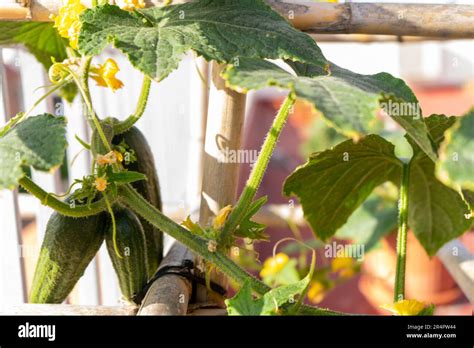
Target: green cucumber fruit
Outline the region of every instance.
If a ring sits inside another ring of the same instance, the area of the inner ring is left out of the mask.
[[[134,297],[143,289],[146,284],[148,279],[147,270],[147,257],[145,252],[146,244],[143,228],[139,219],[130,209],[119,207],[114,207],[114,213],[116,224],[116,241],[117,251],[114,247],[113,232],[113,226],[110,218],[105,234],[105,239],[108,252],[118,278],[120,288],[123,296],[129,301],[133,301]]]
[[[104,213],[84,218],[77,218],[67,217],[54,211],[48,222],[35,272],[30,294],[30,303],[62,303],[73,289],[77,282],[84,273],[88,265],[97,253],[104,239],[104,231],[107,217]]]
[[[114,137],[113,142],[116,146],[123,140],[135,153],[136,161],[124,166],[131,171],[136,171],[146,175],[147,180],[138,181],[131,184],[147,201],[160,211],[162,210],[162,205],[159,182],[155,166],[154,157],[151,149],[145,137],[138,128],[133,127],[126,132]],[[163,257],[163,233],[144,219],[140,217],[146,238],[148,267],[147,273],[149,278],[153,276],[157,269]]]

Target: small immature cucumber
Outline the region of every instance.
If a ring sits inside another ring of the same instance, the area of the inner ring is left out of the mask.
[[[110,219],[106,230],[105,237],[108,252],[117,275],[122,295],[129,301],[133,301],[134,297],[141,291],[146,284],[148,279],[147,272],[147,262],[145,248],[146,245],[144,233],[141,223],[137,216],[129,209],[121,207],[114,207],[114,212],[116,223],[116,240],[117,250],[114,248],[113,233],[113,227]]]
[[[147,180],[138,181],[131,184],[144,198],[156,208],[161,211],[162,206],[159,182],[155,166],[154,157],[151,149],[146,139],[140,130],[133,126],[131,129],[124,133],[114,137],[113,144],[119,144],[123,139],[130,148],[134,150],[137,160],[125,167],[131,171],[136,171],[146,175]],[[144,231],[147,243],[148,277],[151,278],[155,273],[163,257],[163,233],[144,219],[140,218]]]
[[[67,297],[83,274],[88,265],[97,253],[104,239],[104,229],[107,216],[103,213],[85,218],[77,218],[67,217],[55,212],[49,219],[36,268],[30,295],[30,303],[62,303]]]

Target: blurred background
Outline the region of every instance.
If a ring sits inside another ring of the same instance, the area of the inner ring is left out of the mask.
[[[374,207],[387,214],[369,226],[354,219],[338,233],[336,240],[341,243],[366,243],[364,262],[353,266],[353,272],[335,272],[330,260],[325,259],[321,246],[299,214],[296,200],[290,200],[281,194],[281,186],[286,177],[312,153],[333,146],[344,139],[326,126],[319,115],[303,102],[298,102],[283,133],[258,195],[268,195],[270,206],[291,215],[274,221],[267,231],[271,238],[269,243],[260,243],[246,253],[240,253],[236,259],[258,274],[265,259],[271,256],[274,244],[287,236],[304,241],[318,249],[317,263],[320,286],[313,288],[311,302],[331,309],[357,313],[385,313],[379,306],[392,301],[395,258],[393,230],[396,224],[396,199],[392,187],[384,187],[386,200]],[[340,66],[362,74],[372,74],[385,71],[404,79],[416,93],[425,117],[433,114],[462,115],[474,105],[474,40],[432,41],[413,41],[398,37],[344,36],[341,42],[328,42],[328,37],[320,36],[320,46],[326,58]],[[199,211],[201,175],[203,91],[201,87],[206,65],[190,53],[182,62],[179,68],[160,84],[153,83],[148,107],[138,126],[143,131],[155,153],[165,212],[178,221],[190,213],[194,218]],[[25,301],[45,227],[51,211],[20,189],[18,194],[0,190],[0,312],[2,306]],[[407,271],[407,296],[437,304],[436,314],[472,314],[472,306],[436,257],[430,260],[414,237],[410,235]],[[4,109],[0,124],[4,122],[3,113],[11,116],[30,107],[43,93],[38,87],[50,84],[41,65],[24,49],[10,47],[0,49]],[[74,138],[74,134],[86,140],[89,136],[82,117],[82,106],[78,97],[71,105],[56,97],[41,102],[32,115],[47,112],[67,115],[69,146],[63,168],[52,175],[33,171],[33,179],[52,192],[63,193],[72,180],[88,173],[90,159]],[[114,93],[109,90],[97,87],[91,82],[93,99],[99,116],[125,118],[132,112],[140,91],[141,77],[119,52],[109,49],[93,62],[102,63],[110,56],[117,61],[121,70],[117,75],[127,87]],[[68,303],[114,305],[120,302],[120,294],[111,264],[103,247],[68,300]],[[285,94],[275,89],[266,89],[248,94],[243,148],[258,151]],[[279,249],[298,260],[300,266],[308,262],[308,255],[296,242],[282,243]],[[249,162],[241,165],[239,190],[243,188],[250,169]],[[472,231],[461,238],[462,242],[474,253],[474,236]],[[388,126],[395,141],[403,141],[401,130]],[[470,1],[431,1],[416,2],[474,4]],[[374,234],[381,238],[377,243],[369,243]],[[362,207],[357,217],[365,218]],[[167,238],[167,247],[173,242]]]

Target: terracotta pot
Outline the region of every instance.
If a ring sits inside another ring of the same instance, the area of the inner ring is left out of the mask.
[[[452,278],[437,257],[429,258],[421,245],[412,233],[410,232],[408,236],[406,278],[406,297],[420,300],[437,305],[442,305],[452,303],[461,296],[461,292]],[[392,233],[382,241],[382,247],[369,253],[366,257],[363,267],[359,285],[360,290],[371,304],[381,312],[387,314],[386,311],[379,309],[382,304],[393,303],[393,287],[395,275],[396,255],[396,234]]]

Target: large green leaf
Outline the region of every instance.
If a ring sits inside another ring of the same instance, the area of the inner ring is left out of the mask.
[[[353,212],[365,201],[375,187],[389,180],[398,182],[401,171],[401,162],[394,156],[394,146],[382,138],[376,135],[370,135],[363,138],[357,143],[351,140],[346,141],[329,150],[314,154],[306,164],[296,169],[285,181],[283,190],[286,195],[296,194],[301,202],[306,218],[317,236],[324,240],[334,235],[339,228],[344,225]]]
[[[249,315],[253,316],[258,315],[273,315],[278,314],[278,310],[283,306],[294,301],[296,296],[304,294],[311,280],[314,270],[314,261],[310,271],[306,277],[294,283],[278,287],[271,290],[258,299],[254,299],[252,295],[252,290],[249,282],[246,282],[234,297],[225,301],[229,315]]]
[[[386,200],[374,192],[369,197],[349,218],[346,224],[337,231],[336,237],[346,239],[350,239],[352,243],[365,245],[364,251],[368,252],[379,244],[380,239],[389,233],[395,230],[397,226],[397,203],[390,200]]]
[[[62,38],[58,34],[52,23],[42,22],[0,22],[0,45],[4,45],[23,44],[47,69],[51,66],[53,57],[56,61],[62,61],[67,58],[66,49],[67,42]]]
[[[442,181],[447,183],[456,188],[460,187],[465,189],[474,190],[474,108],[465,115],[457,119],[456,124],[446,132],[446,139],[442,147],[440,156],[441,160],[437,167],[438,176]]]
[[[64,117],[57,117],[47,114],[37,116],[28,118],[24,121],[20,123],[0,138],[0,189],[5,188],[11,189],[15,187],[20,179],[25,175],[21,166],[33,166],[36,170],[49,171],[60,165],[63,161],[65,148],[67,144],[65,136],[65,131],[66,121]]]
[[[395,121],[399,123],[423,150],[435,161],[436,157],[431,139],[421,115],[421,110],[417,108],[419,104],[411,89],[401,80],[387,73],[381,73],[373,75],[361,75],[342,68],[331,63],[327,72],[322,72],[320,68],[315,66],[296,62],[290,63],[296,74],[291,73],[270,62],[252,59],[241,59],[238,65],[230,65],[223,75],[231,87],[242,91],[273,86],[294,91],[298,97],[302,98],[309,102],[320,111],[328,122],[341,133],[354,138],[373,132],[373,126],[377,121],[376,113],[385,105],[385,109]]]
[[[144,9],[134,12],[124,11],[115,6],[106,5],[85,11],[81,17],[82,27],[79,39],[79,48],[82,53],[92,55],[100,53],[109,42],[125,53],[135,67],[159,82],[176,68],[185,52],[192,50],[209,60],[236,63],[241,57],[262,58],[281,58],[313,63],[322,69],[327,63],[319,48],[309,36],[293,28],[285,19],[275,12],[263,0],[198,0],[190,3]]]
[[[409,139],[415,152],[411,162],[409,185],[408,214],[408,224],[429,255],[434,255],[440,247],[450,240],[459,236],[469,229],[472,220],[468,218],[469,208],[457,191],[445,185],[435,177],[435,163],[428,158],[420,148]],[[443,140],[445,131],[454,124],[456,118],[439,115],[431,115],[426,121],[432,137],[438,146]]]
[[[288,177],[284,186],[284,193],[288,195],[294,193],[299,197],[306,217],[316,235],[322,239],[332,236],[348,219],[357,207],[361,205],[375,187],[387,180],[400,184],[400,161],[395,157],[393,145],[378,136],[370,135],[355,143],[349,140],[338,145],[333,149],[316,154],[305,164]],[[407,138],[413,149],[413,156],[410,162],[408,212],[408,225],[430,256],[434,255],[441,246],[468,230],[472,222],[469,209],[459,192],[445,185],[435,177],[435,164],[420,148],[412,138]],[[452,126],[456,119],[434,114],[425,120],[431,137],[438,146],[442,142],[445,130]],[[349,160],[343,161],[344,155]]]

